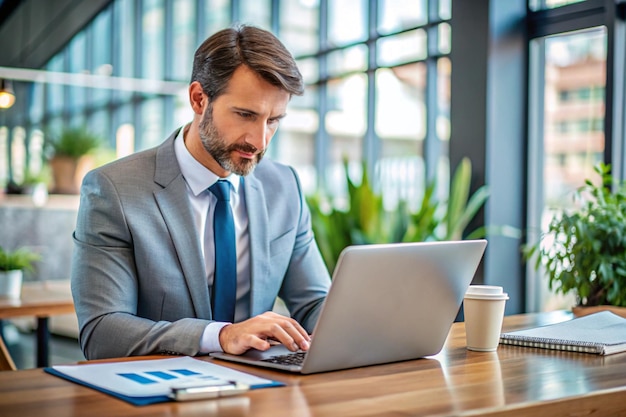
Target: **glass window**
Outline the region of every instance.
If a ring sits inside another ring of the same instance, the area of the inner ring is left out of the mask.
[[[296,60],[299,69],[303,77],[305,84],[312,84],[316,82],[319,78],[319,61],[316,59],[310,58],[308,59],[304,59]]]
[[[114,109],[111,116],[113,120],[112,124],[113,132],[115,132],[115,148],[117,157],[125,156],[135,151],[135,138],[134,133],[135,121],[133,109],[131,103],[126,103]],[[128,129],[133,132],[131,136],[125,135],[120,136],[120,129],[124,132],[128,132]],[[126,126],[126,129],[121,127]]]
[[[287,117],[281,120],[280,126],[268,150],[268,156],[293,166],[298,172],[305,193],[311,193],[317,188],[317,174],[315,165],[316,141],[321,127],[319,111],[319,90],[315,84],[319,78],[319,60],[312,58],[297,60],[298,66],[303,76],[306,87],[304,95],[292,97],[287,110]]]
[[[84,31],[73,38],[69,46],[68,53],[68,68],[69,72],[78,74],[86,72],[88,69],[86,65],[86,54],[87,50],[86,45],[86,37]],[[86,101],[86,88],[78,86],[68,86],[68,106],[71,112],[83,111]]]
[[[116,1],[113,5],[113,17],[114,23],[113,27],[114,49],[114,56],[112,72],[115,76],[128,78],[135,77],[135,45],[136,41],[135,34],[136,21],[135,16],[135,3],[126,1]],[[126,101],[131,99],[132,93],[129,91],[118,90],[111,92],[117,101]]]
[[[0,125],[0,184],[3,186],[8,182],[9,178],[9,130],[7,126]]]
[[[21,184],[25,177],[27,165],[26,164],[26,133],[24,127],[18,126],[13,128],[11,138],[10,152],[11,160],[10,166],[12,177],[17,184]]]
[[[422,156],[423,141],[426,133],[426,117],[425,94],[426,66],[423,62],[403,66],[376,70],[376,108],[375,129],[381,143],[381,159],[378,165],[379,175],[385,190],[386,204],[394,205],[399,198],[416,204],[423,187],[424,166]]]
[[[552,9],[572,4],[582,2],[587,0],[529,0],[529,6],[532,11],[535,11],[547,9]]]
[[[271,4],[271,0],[239,0],[240,14],[240,23],[252,24],[267,30],[271,30],[271,13],[272,9]]]
[[[381,0],[378,4],[379,9],[378,12],[379,19],[378,30],[381,34],[388,34],[404,30],[423,25],[427,22],[427,0]]]
[[[116,130],[120,126],[126,124],[132,124],[134,120],[133,110],[130,102],[125,104],[121,105],[114,110],[112,115],[115,122]]]
[[[417,60],[424,60],[427,56],[427,38],[425,30],[420,29],[403,33],[397,35],[384,38],[380,38],[377,42],[378,48],[378,55],[377,60],[379,66],[391,66]]]
[[[376,133],[382,140],[403,138],[414,141],[425,139],[425,121],[426,117],[425,98],[426,65],[422,63],[418,63],[403,66],[376,70]]]
[[[41,83],[33,83],[30,87],[30,106],[28,110],[29,122],[35,125],[39,125],[42,121],[44,116],[45,110],[44,94],[45,90],[45,84]]]
[[[117,128],[115,136],[115,158],[121,158],[127,156],[133,153],[135,148],[134,145],[134,126],[130,123],[125,123],[127,124],[122,124]]]
[[[114,29],[118,43],[116,50],[117,54],[117,62],[113,72],[116,76],[127,77],[135,77],[135,70],[135,8],[134,2],[120,1],[114,2],[114,20],[115,22]]]
[[[46,103],[47,111],[52,114],[59,114],[61,113],[64,101],[64,87],[60,84],[48,83],[46,86]],[[47,70],[53,72],[64,72],[64,64],[63,53],[61,52],[51,59],[46,67]]]
[[[540,193],[538,200],[543,202],[542,212],[537,217],[542,224],[535,226],[545,231],[554,212],[570,208],[574,203],[573,192],[584,183],[585,179],[594,178],[593,166],[604,159],[604,130],[597,128],[604,124],[604,102],[591,92],[604,90],[606,73],[606,28],[595,28],[589,30],[567,33],[536,40],[531,43],[531,57],[542,57],[530,62],[534,69],[542,62],[533,77],[544,82],[535,84],[543,90],[532,92],[543,96],[543,113],[530,116],[535,120],[543,120],[543,128],[539,128],[540,138],[534,139],[543,158],[530,157],[531,162],[543,160],[543,166],[530,167],[531,172],[544,172],[539,185],[543,190],[534,190],[533,194]],[[541,309],[550,310],[561,308],[570,308],[574,300],[563,300],[561,296],[555,296],[547,287],[547,282],[539,282],[536,296]],[[536,280],[545,280],[538,274]]]
[[[450,53],[451,26],[447,21],[451,16],[451,0],[335,0],[322,3],[318,0],[143,0],[139,2],[116,0],[72,40],[71,45],[48,64],[47,69],[62,71],[71,67],[73,71],[162,80],[165,76],[184,82],[189,79],[193,54],[199,42],[219,30],[232,25],[231,6],[237,6],[238,21],[266,28],[276,28],[276,33],[295,57],[306,84],[306,95],[292,98],[286,118],[282,122],[267,155],[296,167],[306,190],[313,190],[318,181],[336,187],[343,178],[343,157],[348,156],[356,174],[365,155],[378,160],[366,162],[377,169],[375,181],[392,181],[398,194],[405,197],[415,195],[426,164],[445,165],[446,155],[441,155],[437,161],[423,161],[422,150],[426,129],[427,111],[436,112],[436,136],[443,143],[441,149],[445,154],[450,133],[449,59],[439,59],[436,68],[437,87],[428,90],[437,95],[435,109],[426,109],[426,61]],[[63,113],[64,95],[71,89],[61,86],[45,85],[45,105],[42,119],[56,124],[89,122],[106,130],[111,138],[122,124],[132,123],[136,134],[133,140],[135,151],[160,144],[167,134],[165,124],[183,125],[193,117],[185,93],[168,98],[123,91],[112,92],[113,100],[107,98],[105,91],[74,89],[71,93],[72,113]],[[171,46],[176,63],[165,69],[165,50]],[[586,93],[589,98],[603,95],[603,90],[595,87]],[[430,45],[433,56],[429,56],[427,34],[435,35],[438,39]],[[370,10],[376,14],[375,28],[369,28]],[[596,117],[588,120],[590,130],[601,124]],[[339,195],[346,191],[329,189],[329,193]],[[166,6],[174,14],[166,20]],[[174,113],[163,118],[165,107]],[[321,167],[328,167],[326,172],[316,172]],[[99,42],[112,37],[114,42]],[[164,27],[171,20],[172,28]],[[327,33],[320,33],[322,25]],[[411,175],[412,182],[404,178]]]
[[[196,13],[194,0],[175,0],[173,6],[173,27],[172,31],[173,35],[173,49],[175,58],[172,67],[172,76],[174,80],[183,81],[188,81],[190,77],[194,53],[196,48],[195,41],[195,17]]]
[[[59,116],[51,118],[47,121],[45,133],[51,132],[49,133],[55,134],[61,131],[65,125],[65,123],[63,119]]]
[[[44,167],[44,139],[43,132],[38,129],[34,129],[30,131],[30,136],[28,142],[28,173],[35,176],[41,174]]]
[[[341,46],[360,41],[364,41],[368,37],[367,10],[367,0],[335,0],[328,3],[329,12],[328,17],[328,41],[330,46]]]
[[[153,147],[163,142],[166,137],[165,136],[163,122],[164,121],[163,117],[164,107],[162,99],[149,99],[142,102],[141,107],[141,117],[142,125],[137,132],[139,143],[139,150]]]
[[[83,111],[76,111],[71,114],[69,120],[69,125],[73,127],[78,128],[84,126],[85,126],[85,116]]]
[[[142,29],[142,77],[149,79],[162,79],[164,72],[164,9],[163,0],[145,0],[143,4]]]
[[[88,123],[90,131],[99,136],[107,143],[103,144],[103,145],[107,146],[111,145],[107,142],[113,139],[112,138],[110,132],[110,115],[108,111],[104,110],[100,110],[91,114],[89,118]]]
[[[102,42],[103,39],[111,39],[111,9],[108,8],[104,10],[96,17],[91,25],[92,35],[92,44],[90,48],[92,63],[92,72],[96,74],[105,75],[110,75],[111,71],[109,67],[111,64],[111,44],[108,42]]]
[[[439,0],[439,5],[438,12],[440,19],[445,20],[449,20],[451,17],[451,0]]]
[[[438,25],[438,49],[439,53],[444,54],[449,54],[451,51],[451,26],[447,23],[443,23]]]
[[[594,120],[604,120],[604,106],[602,101],[591,99],[590,90],[604,87],[606,72],[606,36],[604,28],[595,30],[566,34],[545,39],[545,87],[544,110],[544,153],[549,161],[563,161],[558,163],[547,162],[544,166],[544,201],[548,210],[566,208],[571,204],[571,192],[583,184],[585,179],[593,176],[593,165],[603,159],[604,145],[604,136],[602,131],[592,131]],[[578,166],[569,163],[573,155],[586,154],[585,163]],[[558,131],[561,124],[568,124],[572,127],[557,135],[553,133]],[[557,100],[563,90],[570,99],[565,101]]]
[[[111,58],[111,42],[102,42],[102,39],[111,39],[111,9],[107,8],[96,17],[91,26],[91,33],[89,51],[91,55],[91,65],[90,72],[95,75],[104,76],[111,76],[113,70]],[[111,97],[111,89],[91,89],[91,93],[90,106],[99,106],[109,104]]]
[[[302,1],[300,0],[285,0],[280,2],[279,15],[280,28],[279,29],[280,39],[295,57],[312,54],[317,51],[319,44],[319,10],[317,0]],[[293,16],[299,16],[295,20]]]
[[[362,44],[351,47],[335,51],[328,54],[328,74],[332,77],[339,76],[351,72],[361,72],[367,70],[367,63],[368,51],[366,46]]]
[[[348,76],[344,78],[331,80],[328,84],[328,111],[325,118],[325,125],[329,138],[331,150],[330,161],[328,165],[330,171],[326,173],[327,179],[331,194],[343,193],[343,189],[331,188],[342,184],[343,172],[343,159],[347,158],[359,167],[363,158],[363,141],[366,131],[367,88],[368,84],[366,75],[361,73]]]
[[[230,22],[230,0],[207,0],[202,2],[205,7],[204,11],[205,19],[205,25],[204,32],[206,38],[219,30],[229,26]]]
[[[188,92],[187,90],[182,90],[174,99],[174,118],[173,122],[175,128],[183,125],[191,121],[193,117],[193,112],[190,106]]]
[[[279,159],[293,166],[298,171],[305,194],[312,193],[317,187],[317,175],[315,167],[315,142],[320,126],[318,107],[318,92],[316,87],[308,87],[303,96],[294,96],[287,110],[287,116],[281,120],[280,126],[269,150],[269,154],[272,158]]]
[[[450,79],[451,75],[451,62],[449,58],[440,58],[437,62],[437,109],[436,128],[437,138],[442,141],[446,147],[450,137],[451,130],[450,125],[450,111],[451,89],[451,83]],[[444,154],[448,154],[447,150]]]

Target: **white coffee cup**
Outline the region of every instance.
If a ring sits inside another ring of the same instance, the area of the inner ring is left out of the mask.
[[[499,286],[479,285],[471,285],[466,292],[464,299],[464,315],[466,334],[467,349],[475,351],[493,351],[497,349],[499,342],[506,300],[509,299],[508,294],[503,292],[503,288]]]

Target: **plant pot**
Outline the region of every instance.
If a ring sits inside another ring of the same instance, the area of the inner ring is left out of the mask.
[[[82,181],[87,172],[93,167],[93,159],[88,156],[84,156],[77,160],[73,158],[64,156],[56,156],[49,161],[52,172],[54,184],[52,189],[52,193],[59,194],[79,194]]]
[[[571,309],[575,317],[581,317],[602,311],[610,311],[615,314],[620,316],[626,318],[626,307],[621,307],[609,305],[602,305],[598,306],[576,306]]]
[[[13,270],[11,271],[0,271],[0,298],[20,299],[21,295],[22,282],[23,278],[23,270]]]

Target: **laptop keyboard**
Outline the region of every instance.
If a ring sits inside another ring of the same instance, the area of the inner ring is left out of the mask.
[[[306,352],[296,352],[288,354],[280,355],[270,357],[261,361],[272,363],[284,365],[302,365]]]

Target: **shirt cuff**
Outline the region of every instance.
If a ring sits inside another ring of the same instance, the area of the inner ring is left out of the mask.
[[[228,322],[210,322],[206,327],[202,335],[200,342],[200,352],[204,353],[219,352],[223,352],[222,348],[219,341],[219,334],[222,328],[232,323]]]

